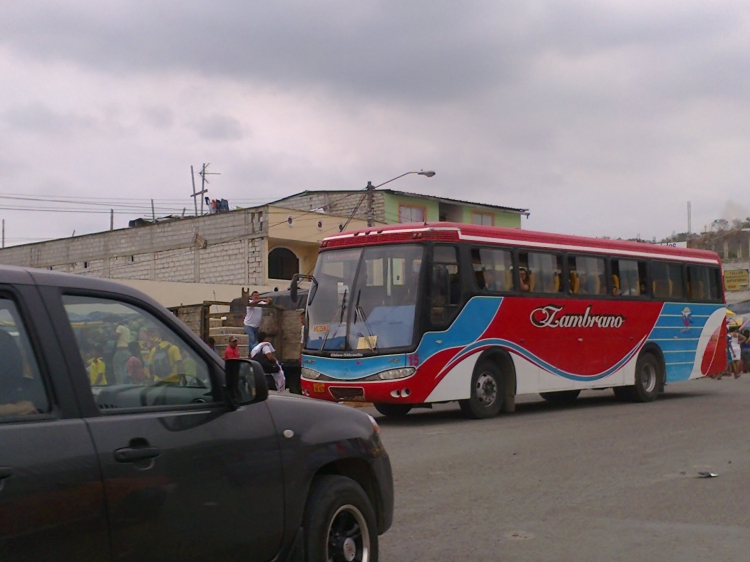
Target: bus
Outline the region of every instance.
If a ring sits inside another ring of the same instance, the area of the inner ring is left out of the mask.
[[[613,389],[618,399],[653,402],[666,385],[724,372],[727,363],[725,308],[720,257],[710,251],[465,224],[439,222],[378,227],[337,234],[323,240],[309,291],[302,357],[302,392],[322,400],[371,402],[385,416],[403,416],[412,409],[456,400],[467,417],[486,418],[515,410],[515,396],[535,393],[552,402],[574,401],[583,389]]]

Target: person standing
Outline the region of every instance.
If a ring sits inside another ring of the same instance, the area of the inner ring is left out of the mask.
[[[228,345],[225,351],[224,359],[240,359],[240,356],[238,346],[238,340],[235,336],[231,336],[228,341]]]
[[[146,383],[147,379],[142,360],[140,346],[137,342],[130,342],[128,348],[130,355],[126,363],[126,369],[129,380],[128,381],[129,384],[141,385]]]
[[[185,374],[181,372],[182,368],[182,357],[179,348],[167,340],[162,336],[157,336],[157,343],[152,349],[148,357],[149,371],[154,382],[165,382],[186,384]]]
[[[262,311],[261,306],[272,303],[271,298],[261,299],[259,291],[253,291],[249,302],[246,308],[246,314],[243,323],[245,332],[248,337],[248,353],[251,352],[258,342],[258,335],[262,319]]]
[[[122,324],[117,326],[115,331],[116,343],[116,349],[113,358],[113,364],[114,384],[125,384],[127,377],[127,369],[126,364],[131,355],[129,349],[129,345],[131,338],[130,330],[126,325]]]

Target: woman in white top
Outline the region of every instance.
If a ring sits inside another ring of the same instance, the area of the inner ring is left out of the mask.
[[[257,360],[259,355],[263,354],[268,363],[278,365],[278,372],[274,373],[269,373],[274,379],[276,390],[281,391],[285,391],[285,377],[282,366],[275,357],[275,349],[271,343],[267,339],[267,333],[260,331],[262,332],[258,332],[258,344],[253,347],[250,354],[250,357]]]

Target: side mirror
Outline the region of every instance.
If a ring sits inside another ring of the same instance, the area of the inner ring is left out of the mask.
[[[294,274],[291,281],[290,290],[290,297],[292,302],[296,305],[297,301],[298,293],[298,285],[300,274]]]
[[[303,274],[295,274],[291,280],[290,291],[290,296],[293,303],[297,306],[298,292],[298,283],[303,280],[306,281],[310,281],[312,284],[308,295],[307,304],[312,304],[316,291],[317,293],[318,283],[314,276]]]
[[[225,388],[231,401],[234,406],[238,406],[263,401],[267,399],[268,395],[268,388],[262,367],[255,361],[244,359],[227,359],[225,363],[226,384]]]

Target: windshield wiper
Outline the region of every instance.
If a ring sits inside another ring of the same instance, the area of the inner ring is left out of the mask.
[[[343,323],[346,306],[347,290],[344,290],[343,296],[341,304],[334,313],[333,317],[331,322],[335,321],[335,318],[340,309],[340,319],[338,324],[334,333],[336,333],[340,327]],[[323,351],[325,348],[325,344],[327,340],[330,333],[330,325],[329,325],[323,338],[320,346],[319,351]]]
[[[363,337],[371,351],[375,351],[377,345],[376,338],[372,331],[371,327],[369,325],[365,311],[360,305],[361,289],[358,291],[354,314],[354,324],[356,324],[358,316],[360,317],[367,330],[367,336],[365,336],[360,332],[357,333],[358,337]]]

